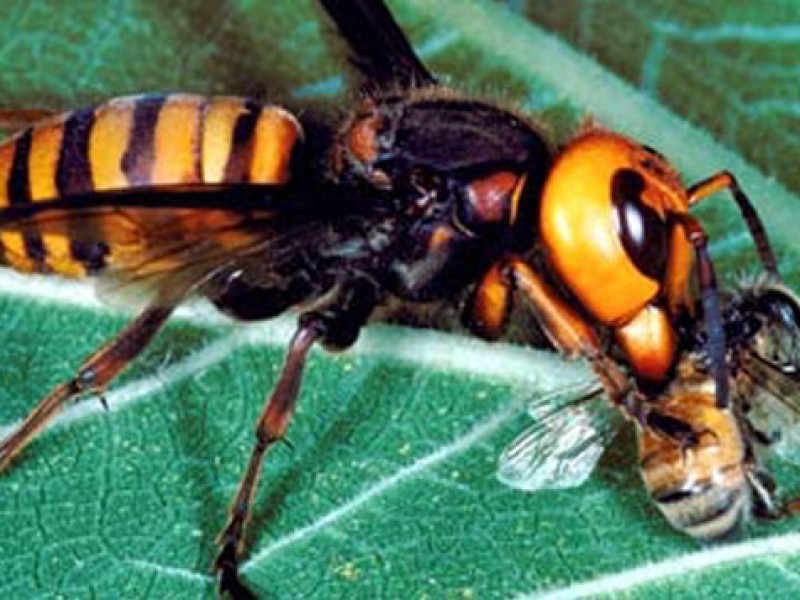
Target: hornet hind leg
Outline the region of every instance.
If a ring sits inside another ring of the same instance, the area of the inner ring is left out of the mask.
[[[252,506],[267,451],[283,438],[296,409],[306,359],[311,348],[318,341],[331,348],[346,348],[354,343],[360,331],[378,301],[376,289],[369,282],[355,281],[343,288],[329,307],[324,307],[301,316],[299,325],[290,343],[278,381],[268,399],[256,424],[256,442],[234,498],[230,506],[228,520],[217,540],[220,549],[215,561],[220,596],[226,593],[236,600],[255,598],[254,594],[239,579],[239,560],[243,550],[245,530],[252,513]]]
[[[0,471],[4,470],[12,460],[64,407],[67,402],[87,393],[102,393],[114,378],[134,360],[150,342],[172,313],[175,307],[158,305],[147,308],[112,340],[102,347],[82,363],[73,378],[58,385],[31,411],[19,427],[0,443]]]

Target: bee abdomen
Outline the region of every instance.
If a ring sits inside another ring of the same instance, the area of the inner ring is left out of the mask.
[[[92,108],[68,113],[47,120],[0,144],[0,209],[6,206],[66,199],[80,195],[171,186],[199,189],[228,184],[283,184],[289,179],[291,157],[302,132],[296,119],[283,109],[242,98],[169,94],[117,98]],[[113,258],[103,243],[80,243],[62,235],[40,234],[30,226],[25,232],[0,232],[0,261],[22,271],[54,273],[77,277],[100,271]]]
[[[662,513],[672,526],[696,539],[703,541],[718,541],[737,536],[741,526],[751,513],[751,498],[749,488],[742,479],[742,485],[736,485],[736,480],[732,480],[729,485],[708,480],[704,482],[696,482],[689,487],[675,489],[651,490],[651,495]]]

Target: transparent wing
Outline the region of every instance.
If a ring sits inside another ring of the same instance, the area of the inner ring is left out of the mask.
[[[611,443],[624,420],[622,414],[603,397],[601,385],[593,381],[581,385],[569,387],[535,399],[528,405],[528,412],[535,422],[505,449],[499,460],[498,477],[501,482],[509,486],[526,491],[577,487],[587,480],[606,449]]]
[[[770,441],[770,447],[778,456],[789,461],[800,464],[800,376],[794,363],[776,363],[754,352],[750,352],[740,366],[740,374],[738,379],[743,390],[743,400],[746,409],[745,416],[756,429],[765,434]]]
[[[790,288],[769,277],[762,277],[751,283],[745,282],[734,302],[734,322],[743,319],[759,326],[748,338],[744,347],[739,347],[733,361],[736,368],[735,377],[736,402],[746,421],[772,441],[769,445],[778,455],[793,462],[800,463],[800,300]],[[764,441],[761,436],[755,435],[755,441]]]

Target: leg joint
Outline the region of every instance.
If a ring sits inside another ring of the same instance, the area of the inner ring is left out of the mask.
[[[77,392],[81,392],[93,390],[96,386],[97,376],[97,371],[92,367],[89,366],[85,367],[81,367],[72,382]]]

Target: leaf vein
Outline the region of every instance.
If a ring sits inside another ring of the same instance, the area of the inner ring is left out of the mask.
[[[427,472],[448,460],[466,452],[476,444],[489,437],[521,412],[520,403],[513,403],[479,422],[469,431],[437,450],[420,458],[407,466],[400,469],[391,475],[378,481],[345,503],[309,524],[295,530],[254,554],[250,560],[244,563],[241,570],[245,572],[250,571],[262,564],[272,555],[293,545],[304,541],[327,530],[356,512],[366,504],[407,481]]]
[[[170,578],[177,578],[188,582],[197,583],[201,583],[204,585],[213,584],[214,578],[209,575],[192,571],[188,569],[177,567],[165,566],[150,562],[136,559],[125,560],[125,564],[148,571],[155,572]]]
[[[117,411],[185,379],[214,365],[228,358],[235,349],[242,344],[242,336],[237,331],[211,343],[192,354],[188,358],[152,375],[132,382],[106,395],[109,411]],[[87,419],[106,412],[100,403],[87,398],[81,403],[71,406],[55,419],[48,427],[61,426]],[[19,425],[20,421],[0,426],[0,438],[5,437]]]
[[[627,591],[646,584],[689,575],[749,559],[766,560],[775,556],[788,555],[800,552],[800,534],[785,534],[787,535],[769,537],[688,553],[678,557],[647,564],[610,575],[606,575],[560,589],[521,595],[518,599],[557,600],[569,600]]]

